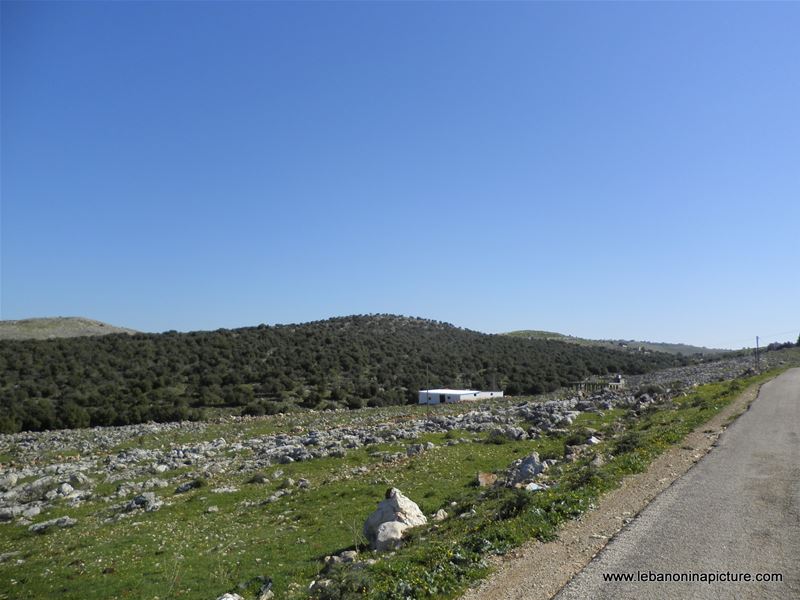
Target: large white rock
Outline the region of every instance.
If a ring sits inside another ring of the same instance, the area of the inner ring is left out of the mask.
[[[380,525],[377,530],[376,539],[373,548],[380,551],[397,549],[401,544],[402,537],[405,530],[410,526],[396,521],[388,521]]]
[[[428,523],[427,519],[420,509],[418,505],[408,498],[399,490],[391,487],[386,494],[386,498],[380,502],[377,508],[367,519],[363,528],[363,532],[371,547],[378,550],[397,547],[402,534],[406,529]],[[402,527],[394,525],[388,525],[381,530],[382,525],[396,523]]]

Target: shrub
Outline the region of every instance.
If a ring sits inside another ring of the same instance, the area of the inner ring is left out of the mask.
[[[638,431],[629,431],[624,434],[616,441],[614,449],[614,454],[621,454],[631,452],[642,446],[644,442],[643,435]]]
[[[580,427],[575,430],[568,435],[565,441],[565,446],[578,445],[586,444],[588,440],[591,436],[591,432],[584,427]]]
[[[489,444],[494,444],[498,445],[505,444],[511,441],[509,438],[500,431],[494,429],[486,438],[485,442]]]

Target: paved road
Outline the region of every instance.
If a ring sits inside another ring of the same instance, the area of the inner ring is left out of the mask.
[[[685,475],[659,496],[556,596],[556,600],[591,599],[800,599],[800,369],[793,369],[763,386],[757,400],[722,436],[718,446]],[[783,582],[604,582],[603,573],[672,573],[781,573]]]

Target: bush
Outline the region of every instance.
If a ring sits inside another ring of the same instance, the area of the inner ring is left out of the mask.
[[[617,440],[614,447],[614,454],[622,454],[635,451],[638,448],[644,444],[644,439],[642,433],[638,431],[628,431]]]
[[[494,430],[490,432],[485,441],[486,443],[500,445],[508,443],[511,441],[509,438],[500,431]]]
[[[570,446],[586,444],[588,440],[591,436],[591,432],[584,427],[580,427],[572,432],[568,435],[565,441],[565,446]]]
[[[262,484],[268,482],[269,478],[264,473],[258,472],[252,475],[248,480],[247,483],[254,484]]]
[[[533,503],[534,494],[520,489],[512,489],[509,497],[502,502],[495,515],[497,520],[505,520],[517,516],[529,508]]]
[[[251,402],[243,409],[242,414],[249,416],[262,416],[267,413],[266,408],[263,404],[256,402]]]

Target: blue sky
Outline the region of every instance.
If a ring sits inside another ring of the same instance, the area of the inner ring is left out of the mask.
[[[754,336],[793,341],[800,332],[800,35],[800,4],[794,3],[546,3],[326,3],[2,2],[2,319],[76,314],[148,331],[205,329],[314,320],[338,315],[386,312],[434,318],[489,333],[534,327],[590,337],[620,337],[738,347],[751,344]]]

